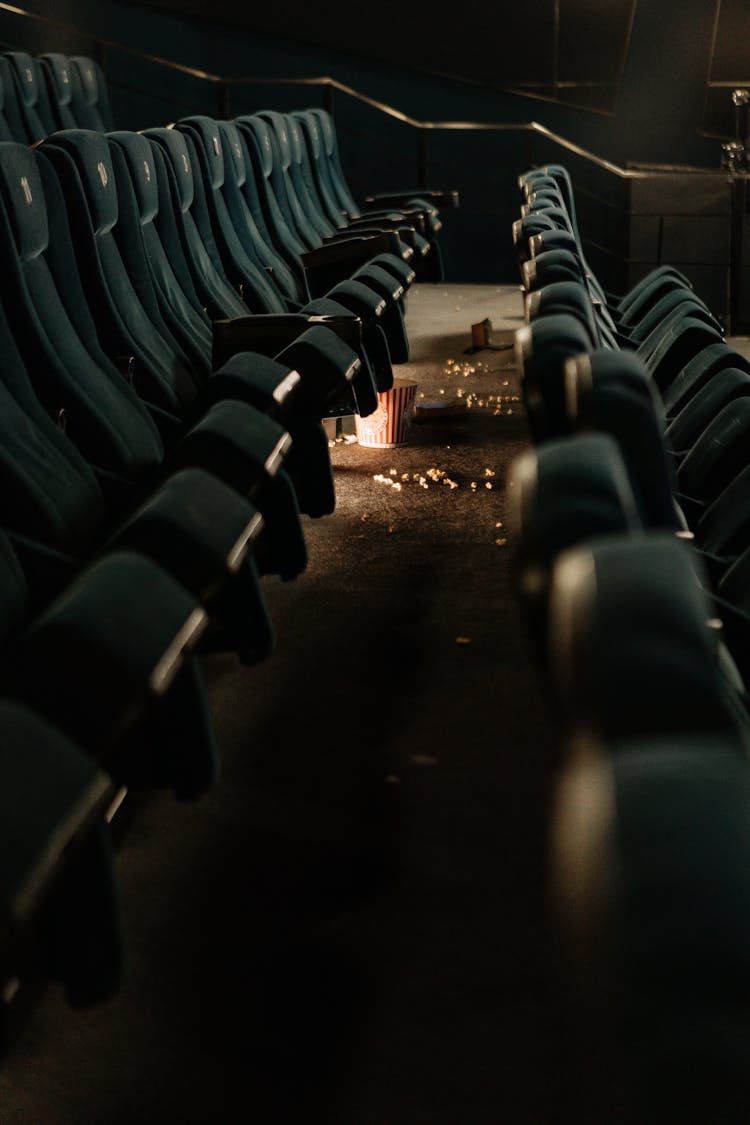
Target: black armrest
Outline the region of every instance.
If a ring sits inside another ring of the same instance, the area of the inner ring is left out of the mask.
[[[257,314],[213,322],[213,342],[212,365],[216,371],[232,356],[240,352],[257,352],[264,356],[274,357],[313,325],[324,325],[352,347],[357,348],[361,343],[362,324],[356,315],[329,315],[323,316],[312,313],[288,314]]]
[[[211,395],[215,386],[214,402],[227,398],[237,398],[268,414],[289,429],[300,419],[321,420],[331,404],[350,393],[351,383],[361,364],[357,351],[330,327],[330,318],[323,317],[280,351],[275,360],[249,351],[235,353],[213,373],[206,386],[206,394]],[[357,345],[361,336],[361,321],[356,318],[359,329]],[[335,318],[348,321],[354,318]]]
[[[198,468],[189,467],[171,476],[121,525],[107,543],[105,549],[125,548],[143,553],[157,563],[186,588],[209,612],[212,628],[209,638],[213,650],[237,647],[244,662],[255,663],[269,655],[274,639],[267,608],[254,566],[248,565],[254,557],[263,531],[263,518],[253,504],[216,477]]]
[[[225,400],[215,404],[184,436],[169,456],[166,467],[171,471],[190,466],[200,467],[213,474],[253,502],[261,512],[265,525],[265,532],[258,546],[257,559],[261,573],[277,574],[286,580],[296,577],[307,565],[307,551],[294,489],[283,467],[292,443],[291,435],[275,421],[246,403],[235,400]]]
[[[388,230],[374,225],[369,228],[360,231],[356,236],[347,231],[342,231],[325,240],[323,245],[300,255],[301,262],[306,271],[319,267],[339,264],[343,266],[364,261],[379,253],[390,252],[399,255],[401,239],[397,230]]]
[[[60,979],[71,1002],[82,1005],[111,998],[121,978],[122,949],[115,881],[104,818],[116,790],[113,781],[56,727],[18,703],[0,702],[0,913],[4,922],[0,947],[0,972],[4,981],[16,979],[21,996],[26,983],[36,988],[39,978]],[[17,994],[5,998],[3,1007],[11,1009]]]
[[[459,206],[459,191],[455,189],[439,189],[416,188],[397,192],[383,192],[365,196],[364,203],[368,205],[391,206],[398,206],[401,202],[408,203],[414,199],[423,199],[434,204],[437,208],[455,208]]]
[[[361,239],[347,239],[336,242],[328,242],[323,246],[302,256],[309,290],[313,298],[326,296],[334,286],[349,279],[355,271],[369,262],[380,253],[394,253],[403,261],[401,252],[377,237]]]
[[[355,219],[351,220],[346,229],[348,231],[356,231],[360,229],[377,228],[385,230],[398,230],[402,228],[410,228],[423,235],[426,233],[426,222],[424,214],[411,210],[408,215],[403,212],[367,212]]]
[[[156,564],[140,554],[117,550],[92,563],[29,627],[15,647],[13,665],[8,671],[11,692],[60,727],[82,747],[101,760],[116,781],[130,784],[129,759],[118,759],[117,751],[128,733],[147,720],[150,710],[166,697],[186,657],[197,644],[208,623],[207,615],[193,597]]]
[[[253,551],[262,532],[263,520],[256,508],[236,491],[200,468],[188,467],[165,479],[157,490],[117,529],[104,546],[105,551],[122,548],[137,550],[154,560],[205,606],[209,604],[221,580],[237,571],[248,553]]]

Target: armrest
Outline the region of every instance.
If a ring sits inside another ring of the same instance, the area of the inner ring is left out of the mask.
[[[228,359],[239,352],[257,352],[269,358],[275,357],[311,327],[317,325],[324,326],[354,349],[361,345],[362,323],[356,315],[323,315],[310,312],[298,314],[263,314],[213,321],[213,348],[212,365],[215,370],[221,369]]]
[[[129,785],[128,760],[119,762],[115,773],[112,756],[127,732],[144,721],[155,704],[167,694],[188,652],[195,647],[207,624],[207,616],[195,599],[158,566],[140,554],[117,550],[93,563],[33,622],[16,646],[10,675],[13,693],[59,726],[82,747],[102,759],[115,780]]]
[[[0,958],[2,979],[35,985],[40,976],[61,979],[70,1000],[82,1005],[111,997],[121,976],[122,953],[115,885],[104,818],[116,791],[113,782],[55,726],[21,705],[4,700],[0,705],[0,851],[4,857],[0,882],[0,912],[4,922]],[[39,951],[30,964],[29,949]],[[6,997],[6,1007],[14,1002]]]
[[[362,239],[347,239],[336,242],[329,242],[319,248],[304,255],[303,259],[308,287],[312,298],[323,297],[336,285],[349,279],[355,271],[370,262],[380,253],[395,253],[399,260],[403,260],[400,250],[394,251],[390,243],[377,237],[371,238]]]
[[[113,781],[59,729],[31,710],[13,701],[3,700],[0,704],[0,772],[5,782],[0,785],[0,837],[2,844],[3,865],[0,879],[2,916],[24,926],[31,920],[52,881],[65,861],[67,848],[108,808],[115,791]]]
[[[290,434],[274,420],[247,404],[236,400],[225,400],[215,404],[184,436],[168,457],[166,468],[171,472],[189,466],[201,467],[252,501],[264,517],[265,531],[257,552],[260,572],[277,574],[286,580],[295,577],[307,566],[307,552],[294,490],[282,467],[293,443]]]
[[[297,337],[273,359],[250,352],[238,352],[231,356],[209,379],[205,389],[207,395],[213,395],[212,402],[237,398],[276,419],[289,430],[297,419],[321,420],[331,403],[350,393],[351,382],[361,363],[356,351],[328,325],[329,317],[311,318],[318,321]]]
[[[351,220],[345,229],[355,231],[360,229],[377,228],[385,230],[391,230],[405,228],[411,228],[424,236],[427,228],[424,212],[415,212],[412,208],[408,215],[404,212],[367,212],[359,217]]]
[[[426,200],[438,208],[455,208],[459,206],[459,191],[455,189],[438,189],[414,188],[414,189],[395,192],[384,192],[372,194],[365,197],[364,201],[365,205],[398,206],[402,202],[407,204],[414,200]]]
[[[243,561],[256,545],[263,529],[262,516],[250,502],[214,476],[198,468],[188,467],[165,479],[156,491],[118,528],[105,545],[104,550],[127,548],[145,554],[165,570],[203,604],[209,604],[224,579],[238,571]]]
[[[361,231],[355,237],[349,231],[342,231],[325,240],[323,245],[300,255],[302,264],[306,271],[321,266],[346,265],[367,260],[375,254],[386,252],[391,252],[400,256],[401,250],[399,232],[395,230],[386,230],[374,225]]]
[[[188,590],[209,611],[211,628],[207,640],[213,650],[236,649],[244,663],[255,663],[269,655],[273,645],[273,630],[254,560],[264,528],[263,518],[255,506],[216,477],[198,468],[186,468],[169,477],[131,516],[108,541],[106,548],[136,550],[152,559]]]
[[[264,356],[271,358],[310,326],[310,315],[305,313],[256,314],[228,319],[217,319],[213,323],[212,366],[216,371],[232,356],[238,352],[256,352]]]
[[[414,247],[410,244],[421,237],[411,228],[399,229],[399,231],[385,231],[376,227],[368,234],[361,230],[356,237],[386,237],[389,241],[382,251],[373,247],[375,254],[383,252],[402,258],[407,263],[414,257]],[[323,248],[353,240],[352,233],[340,232],[324,240]],[[406,235],[406,239],[401,237],[402,233]]]
[[[388,218],[396,218],[403,222],[412,223],[415,219],[424,224],[426,213],[425,208],[409,203],[395,210],[375,206],[369,207],[353,221],[370,222],[376,222],[379,217]]]

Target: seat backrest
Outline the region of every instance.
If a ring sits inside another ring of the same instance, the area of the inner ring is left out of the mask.
[[[262,268],[270,271],[276,286],[285,298],[292,300],[306,300],[307,294],[300,272],[296,275],[275,247],[264,218],[245,138],[233,121],[217,121],[223,147],[225,172],[223,194],[227,209],[235,228],[245,245],[252,247],[255,259]]]
[[[149,411],[103,351],[80,278],[64,197],[51,165],[39,150],[11,143],[0,144],[0,259],[7,282],[0,296],[18,348],[37,395],[46,411],[55,418],[63,411],[68,436],[87,461],[131,479],[149,471],[163,458],[163,445]]]
[[[712,325],[694,315],[688,314],[676,318],[663,333],[658,342],[646,357],[646,365],[651,377],[655,382],[663,396],[671,383],[690,361],[704,348],[713,343],[722,341],[722,333]]]
[[[107,84],[101,67],[97,61],[87,56],[73,55],[70,59],[72,86],[71,108],[77,127],[104,131],[111,131],[116,128],[110,104]]]
[[[700,545],[706,550],[717,556],[735,556],[746,550],[750,545],[750,464],[747,464],[735,477],[711,502],[702,513],[696,527],[696,536]]]
[[[166,248],[174,242],[180,245],[190,268],[196,292],[211,319],[247,316],[250,310],[224,272],[220,256],[211,236],[207,245],[203,235],[206,230],[203,179],[198,174],[196,154],[190,150],[187,134],[177,129],[155,127],[144,130],[143,134],[154,147],[154,159],[160,186],[160,208],[156,220]],[[167,198],[171,199],[172,206],[164,206]],[[196,219],[201,218],[201,230]]]
[[[515,350],[521,374],[522,395],[528,412],[529,424],[534,442],[570,432],[570,422],[566,413],[565,400],[564,363],[568,357],[591,351],[597,344],[581,321],[568,313],[552,313],[535,320],[515,333]]]
[[[40,61],[23,51],[11,51],[5,53],[5,57],[9,62],[19,100],[19,107],[26,134],[27,143],[33,143],[48,135],[53,118]]]
[[[308,111],[314,116],[318,123],[322,145],[322,152],[327,156],[331,182],[342,210],[352,219],[360,217],[360,209],[348,185],[342,164],[335,123],[331,114],[326,110],[320,107],[314,107]]]
[[[588,290],[583,282],[574,280],[566,281],[562,280],[554,282],[532,291],[526,298],[526,308],[529,321],[547,315],[552,312],[567,312],[581,320],[594,341],[600,342],[600,332]]]
[[[641,525],[626,466],[614,439],[602,432],[551,439],[517,456],[509,468],[508,479],[511,483],[509,519],[514,535],[514,565],[516,586],[528,615],[536,648],[544,661],[547,625],[546,613],[551,567],[560,553],[595,536],[613,532],[637,532]]]
[[[113,159],[123,159],[120,150],[111,148],[105,135],[93,130],[61,130],[45,140],[40,149],[49,158],[60,181],[75,240],[76,254],[86,291],[108,354],[135,357],[135,379],[142,397],[179,417],[196,395],[201,382],[161,316],[144,246],[137,202],[131,189],[119,197]]]
[[[38,56],[46,87],[50,111],[50,119],[47,125],[48,134],[60,129],[75,128],[77,124],[72,108],[72,77],[70,60],[66,55],[56,52],[47,52]]]
[[[736,398],[750,396],[750,374],[732,366],[717,373],[715,377],[708,380],[701,393],[693,397],[667,427],[666,433],[675,451],[686,453],[722,407]]]
[[[6,56],[0,54],[0,141],[14,141],[20,143],[29,143],[28,133],[21,109],[21,98],[11,62]]]
[[[611,435],[617,443],[628,471],[643,527],[652,529],[678,528],[674,497],[677,483],[669,447],[664,432],[663,409],[642,364],[634,353],[600,349],[591,353],[570,357],[564,367],[566,409],[572,428],[577,432],[599,431]]]
[[[305,213],[319,235],[324,239],[333,236],[339,227],[327,217],[319,196],[301,123],[294,113],[285,113],[284,118],[289,139],[291,163],[290,168],[291,183]]]
[[[669,417],[674,417],[705,385],[713,376],[722,370],[731,367],[750,373],[750,361],[738,351],[731,348],[724,340],[710,342],[697,352],[679,372],[662,394],[666,412]]]
[[[200,183],[197,200],[202,186],[203,193],[196,210],[196,222],[206,245],[211,239],[217,250],[221,265],[230,281],[241,287],[243,299],[252,311],[260,313],[287,311],[286,305],[262,264],[257,260],[252,240],[244,241],[234,223],[225,198],[225,157],[218,122],[204,114],[181,119],[175,123],[174,129],[185,134],[189,150],[194,159]]]
[[[256,115],[268,125],[272,160],[271,182],[286,222],[308,250],[316,248],[322,244],[322,236],[305,212],[304,208],[295,190],[291,173],[292,159],[292,145],[285,115],[275,110],[261,110]]]
[[[19,355],[4,313],[0,309],[0,339],[2,343],[2,359],[0,363],[0,526],[77,559],[85,558],[103,538],[108,521],[102,492],[93,471],[69,439],[41,408]]]
[[[252,178],[264,221],[274,246],[291,268],[301,275],[302,271],[300,256],[309,249],[296,232],[292,218],[285,212],[285,199],[277,197],[273,148],[270,125],[257,115],[246,115],[233,119],[246,144],[247,154],[253,174]]]
[[[678,466],[677,473],[680,489],[690,497],[709,503],[747,466],[750,447],[750,398],[744,397],[727,403],[717,414]]]
[[[329,222],[336,228],[341,228],[346,225],[345,213],[337,198],[333,182],[329,158],[321,132],[321,126],[316,114],[310,109],[294,111],[293,115],[299,124],[306,149],[309,170],[314,183],[318,198]]]
[[[662,531],[637,536],[607,535],[558,556],[554,567],[550,603],[550,647],[553,675],[562,704],[573,728],[610,737],[705,730],[736,732],[739,715],[738,700],[719,660],[719,639],[708,623],[713,614],[707,580],[693,546]]]
[[[171,207],[169,195],[160,190],[154,149],[146,137],[131,131],[116,131],[107,134],[110,146],[119,150],[113,154],[113,165],[120,199],[129,193],[134,203],[141,226],[145,251],[161,313],[195,367],[207,378],[211,370],[212,336],[211,323],[198,298],[181,245],[177,242],[168,253],[164,245],[157,220],[162,196],[166,199],[165,206]]]

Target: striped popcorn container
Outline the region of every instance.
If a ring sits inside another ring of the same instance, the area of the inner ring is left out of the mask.
[[[372,414],[366,417],[355,416],[355,423],[358,442],[362,446],[378,448],[392,448],[406,443],[408,429],[414,409],[417,383],[412,380],[401,378],[394,378],[394,386],[389,390],[378,394],[378,406]]]

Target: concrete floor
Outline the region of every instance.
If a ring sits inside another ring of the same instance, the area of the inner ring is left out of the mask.
[[[160,793],[140,802],[118,856],[128,960],[124,986],[116,999],[94,1010],[71,1011],[53,987],[36,1005],[0,1075],[1,1125],[106,1125],[223,1122],[365,1125],[518,1125],[577,1120],[564,1064],[565,1021],[553,985],[544,891],[547,814],[557,750],[512,588],[505,476],[510,459],[529,444],[512,349],[468,353],[471,323],[491,319],[493,345],[509,344],[523,317],[516,286],[419,286],[410,294],[407,319],[413,359],[396,373],[416,378],[421,403],[460,393],[472,404],[462,417],[412,424],[407,445],[383,452],[351,442],[351,419],[332,446],[338,510],[320,521],[305,520],[311,562],[293,584],[264,580],[277,639],[274,654],[256,669],[219,655],[205,661],[221,756],[221,779],[210,793],[188,805]]]

